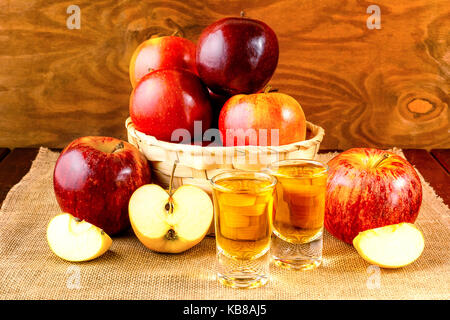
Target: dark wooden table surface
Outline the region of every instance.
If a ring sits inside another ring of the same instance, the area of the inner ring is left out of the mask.
[[[416,168],[430,184],[447,205],[450,206],[450,194],[449,196],[450,184],[449,174],[450,166],[450,149],[440,149],[428,151],[419,149],[405,149],[404,153],[409,162],[415,166]],[[38,148],[20,148],[11,150],[4,148],[0,148],[0,206],[11,187],[15,185],[28,171],[34,158],[37,156]],[[325,152],[328,150],[324,150],[320,152]]]

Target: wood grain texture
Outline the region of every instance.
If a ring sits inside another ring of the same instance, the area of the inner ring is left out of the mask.
[[[247,16],[265,21],[277,33],[280,44],[279,65],[271,82],[272,86],[295,97],[301,104],[309,121],[324,127],[326,135],[321,147],[328,149],[345,149],[356,146],[434,148],[449,148],[450,8],[447,0],[360,1],[267,0],[255,1],[202,1],[170,0],[166,1],[126,0],[76,1],[81,10],[81,30],[70,30],[66,27],[67,9],[74,1],[19,0],[11,1],[0,0],[0,146],[9,147],[39,146],[62,147],[77,137],[87,135],[107,135],[126,139],[124,122],[128,115],[128,102],[131,86],[128,77],[128,63],[137,44],[154,35],[168,35],[177,30],[184,37],[196,41],[202,29],[219,18],[238,15],[242,9]],[[381,30],[371,30],[366,27],[367,7],[376,3],[381,9]]]
[[[448,173],[450,173],[450,149],[432,149],[430,153],[441,165],[447,172]],[[449,182],[449,190],[450,188],[450,180]]]
[[[35,148],[19,148],[11,151],[0,163],[0,206],[9,191],[15,184],[19,182],[22,178],[29,170],[39,150]]]
[[[402,151],[403,152],[407,160],[421,173],[423,177],[433,188],[438,196],[442,198],[445,204],[450,205],[450,193],[448,192],[450,183],[450,175],[445,169],[430,153],[425,150],[407,149]]]
[[[0,148],[0,162],[5,158],[10,151],[8,148]]]

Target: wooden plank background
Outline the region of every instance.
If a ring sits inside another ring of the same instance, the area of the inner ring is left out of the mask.
[[[450,8],[448,0],[350,1],[323,0],[199,1],[178,0],[158,1],[128,0],[76,1],[18,0],[10,1],[0,0],[0,147],[26,147],[37,146],[62,147],[80,135],[105,135],[126,138],[124,123],[128,113],[128,101],[131,88],[128,77],[128,64],[132,53],[139,43],[155,34],[168,35],[178,29],[181,35],[195,42],[204,27],[221,17],[238,15],[243,9],[247,16],[265,21],[277,33],[280,44],[279,65],[271,82],[272,86],[295,97],[303,106],[308,120],[325,128],[326,136],[322,144],[323,149],[345,149],[356,146],[435,148],[449,148]],[[68,30],[66,8],[73,4],[81,7],[81,29]],[[367,6],[375,4],[381,8],[381,29],[367,29],[366,22],[368,17]]]

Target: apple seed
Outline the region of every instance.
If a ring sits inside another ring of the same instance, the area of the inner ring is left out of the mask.
[[[173,203],[169,202],[167,204],[166,202],[165,209],[167,212],[168,213],[173,213]]]

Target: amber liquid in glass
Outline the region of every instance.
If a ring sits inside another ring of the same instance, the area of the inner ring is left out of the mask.
[[[324,167],[310,163],[280,166],[273,174],[278,180],[276,191],[276,196],[278,204],[273,213],[273,228],[276,235],[283,240],[292,243],[304,243],[312,241],[316,238],[321,236],[323,227],[325,204],[325,197],[327,176]]]
[[[274,194],[273,189],[262,191],[272,182],[252,179],[229,179],[216,182],[216,184],[229,190],[225,191],[215,189],[215,208],[218,208],[215,228],[217,244],[224,254],[230,258],[250,260],[255,259],[266,253],[270,247],[271,229],[271,225],[270,220],[272,215]]]

